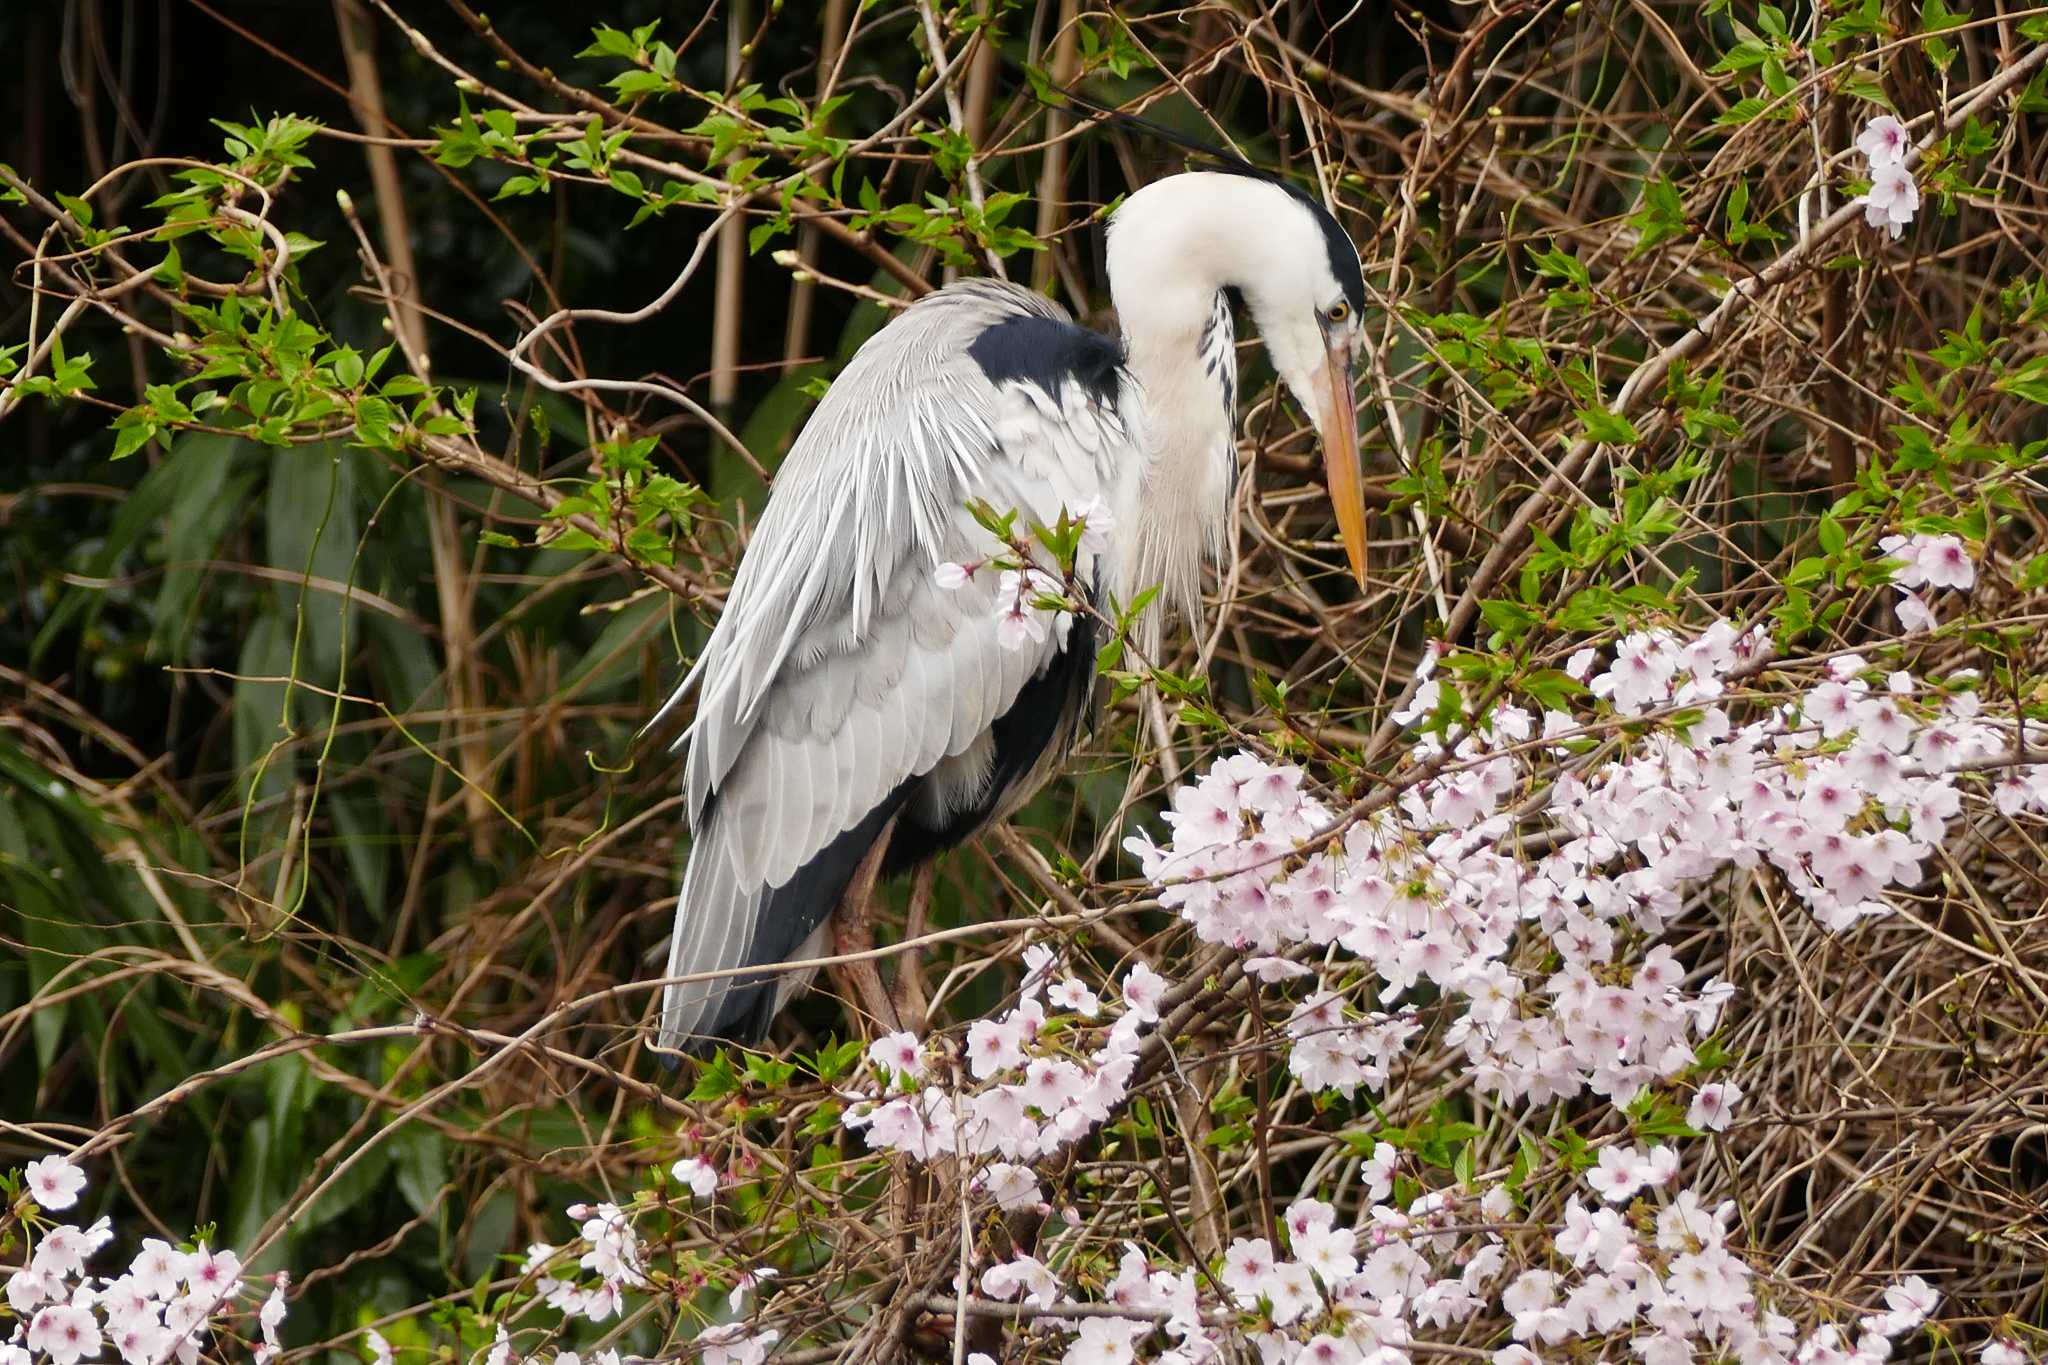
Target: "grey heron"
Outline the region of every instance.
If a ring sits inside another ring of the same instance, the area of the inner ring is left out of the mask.
[[[1113,513],[1106,542],[1077,556],[1073,577],[1092,599],[1126,601],[1153,584],[1181,615],[1195,618],[1202,560],[1222,555],[1237,467],[1233,294],[1245,301],[1279,377],[1311,416],[1323,446],[1329,493],[1352,573],[1364,583],[1365,534],[1352,374],[1364,301],[1359,255],[1331,213],[1282,181],[1243,165],[1171,175],[1130,194],[1110,218],[1106,263],[1120,340],[1080,327],[1055,302],[1002,280],[965,280],[918,299],[862,346],[824,396],[783,463],[705,650],[668,704],[697,689],[683,782],[692,837],[667,963],[676,978],[819,957],[835,921],[841,953],[865,946],[866,904],[876,880],[920,864],[1016,809],[1060,764],[1091,708],[1098,633],[1086,613],[1065,613],[1021,649],[999,639],[993,573],[942,587],[938,567],[988,559],[991,536],[967,509],[976,500],[1046,526],[1093,505]],[[793,971],[670,983],[664,994],[658,1044],[673,1049],[715,1039],[757,1040],[803,983]],[[871,1014],[888,1009],[878,972],[864,960],[850,974]]]

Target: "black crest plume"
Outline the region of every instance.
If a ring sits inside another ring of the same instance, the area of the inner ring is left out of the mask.
[[[1340,284],[1354,312],[1362,314],[1365,304],[1361,262],[1356,247],[1324,203],[1283,175],[1253,163],[1238,154],[1148,118],[1106,105],[1067,87],[1049,86],[1033,81],[1034,95],[1049,108],[1061,107],[1054,100],[1062,99],[1088,115],[1094,124],[1126,128],[1180,149],[1200,161],[1193,169],[1209,169],[1254,179],[1279,187],[1303,204],[1312,213],[1323,235],[1333,275]]]

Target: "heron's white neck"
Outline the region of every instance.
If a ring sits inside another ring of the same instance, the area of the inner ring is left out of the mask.
[[[1193,620],[1198,618],[1201,559],[1220,557],[1225,545],[1236,464],[1235,433],[1236,376],[1230,313],[1222,291],[1249,284],[1247,265],[1267,240],[1282,191],[1260,181],[1213,172],[1172,176],[1136,192],[1117,210],[1108,235],[1107,272],[1131,371],[1143,389],[1147,435],[1143,462],[1120,473],[1116,513],[1118,532],[1117,592],[1125,601],[1152,584],[1161,584],[1163,599]]]

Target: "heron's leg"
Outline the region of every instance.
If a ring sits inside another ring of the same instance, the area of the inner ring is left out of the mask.
[[[898,958],[895,994],[895,1008],[902,1027],[922,1036],[926,1028],[928,1007],[921,972],[921,949],[912,947],[905,950]],[[935,862],[926,861],[914,873],[903,938],[907,944],[923,935],[927,928],[928,913],[937,870]]]
[[[832,917],[833,952],[841,956],[873,950],[872,897],[894,824],[893,818],[882,830],[872,848],[857,867]],[[845,1003],[860,1016],[861,1031],[866,1034],[870,1021],[876,1027],[896,1027],[897,1010],[882,982],[876,960],[868,959],[835,965],[831,970]]]

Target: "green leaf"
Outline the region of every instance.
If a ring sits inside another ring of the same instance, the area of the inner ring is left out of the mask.
[[[613,57],[629,61],[634,60],[642,45],[632,36],[604,25],[599,25],[593,31],[593,42],[575,55],[579,57]]]
[[[731,1094],[739,1088],[740,1081],[729,1054],[722,1050],[708,1061],[702,1062],[696,1082],[687,1098],[692,1101],[714,1101]]]
[[[1710,70],[1710,74],[1730,74],[1749,70],[1761,65],[1774,52],[1771,47],[1754,39],[1739,41]]]
[[[1845,530],[1841,524],[1831,513],[1820,518],[1817,529],[1817,538],[1822,549],[1831,556],[1840,556],[1846,548],[1847,540]]]
[[[508,178],[492,197],[494,201],[536,193],[547,189],[550,182],[545,175],[517,175]]]
[[[1969,19],[1967,13],[1952,11],[1943,0],[1923,0],[1920,13],[1923,32],[1930,34],[1945,32],[1963,25]]]
[[[1739,100],[1715,119],[1716,126],[1742,126],[1754,121],[1765,113],[1769,106],[1765,100],[1752,95]]]
[[[1592,439],[1605,444],[1632,445],[1639,443],[1642,437],[1627,416],[1601,406],[1579,408],[1575,413]]]
[[[2048,405],[2048,357],[2036,357],[2019,369],[2005,375],[1994,382],[1993,387],[1998,390],[2013,393],[2033,404]]]
[[[1660,176],[1644,183],[1641,207],[1628,220],[1639,232],[1640,238],[1632,255],[1640,255],[1666,240],[1687,231],[1687,223],[1682,194],[1667,176]]]
[[[110,458],[119,460],[131,455],[155,435],[158,429],[155,423],[139,420],[128,425],[116,427],[116,441]]]
[[[1860,72],[1850,72],[1841,77],[1837,83],[1840,92],[1851,97],[1875,104],[1887,110],[1896,110],[1884,90],[1881,81],[1875,76]]]
[[[1542,621],[1542,614],[1509,600],[1481,600],[1480,610],[1487,623],[1511,641]]]
[[[669,78],[652,71],[634,70],[619,74],[607,82],[621,98],[627,99],[657,93],[665,93],[674,88],[675,83]]]

